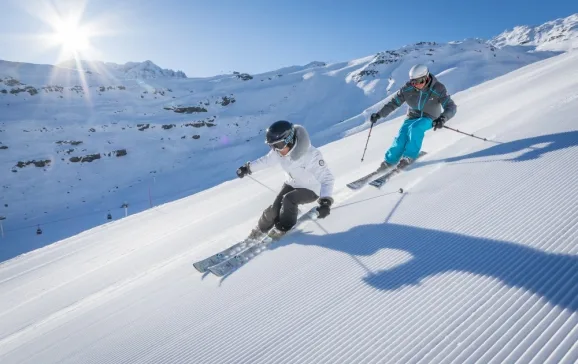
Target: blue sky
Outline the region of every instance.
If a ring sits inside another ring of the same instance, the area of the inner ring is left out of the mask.
[[[183,70],[189,77],[208,76],[235,71],[256,73],[317,60],[329,62],[350,60],[419,41],[432,41],[443,42],[473,37],[490,38],[516,25],[538,25],[553,19],[568,16],[578,11],[574,1],[515,0],[457,1],[399,1],[259,0],[87,0],[82,23],[93,22],[99,30],[112,33],[91,38],[91,44],[100,60],[119,63],[150,60],[164,68]],[[0,59],[25,62],[54,64],[58,58],[59,48],[46,48],[37,35],[51,31],[51,27],[41,20],[47,12],[41,10],[40,3],[50,3],[62,13],[82,0],[2,0],[0,44]]]

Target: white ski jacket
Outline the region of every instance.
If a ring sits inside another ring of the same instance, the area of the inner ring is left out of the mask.
[[[249,163],[251,173],[261,170],[279,163],[288,177],[286,183],[295,188],[305,188],[310,190],[322,197],[332,197],[334,184],[334,177],[323,158],[322,153],[311,144],[309,136],[305,128],[299,125],[295,125],[296,143],[291,150],[286,156],[281,156],[277,151],[272,150],[266,155],[256,160]]]

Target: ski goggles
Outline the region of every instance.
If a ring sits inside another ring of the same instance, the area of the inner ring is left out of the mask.
[[[428,77],[427,76],[423,76],[415,79],[410,80],[411,85],[419,85],[424,84],[427,80]]]
[[[273,149],[277,150],[281,150],[286,147],[289,143],[293,142],[294,138],[294,131],[291,131],[291,132],[286,138],[273,142],[267,144]]]
[[[273,143],[270,143],[269,146],[273,149],[277,150],[281,150],[284,148],[285,148],[288,143],[285,142],[285,140],[281,140]]]

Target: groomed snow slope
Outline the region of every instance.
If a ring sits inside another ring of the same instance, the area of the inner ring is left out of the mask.
[[[231,181],[194,195],[88,231],[0,265],[0,363],[22,363],[548,363],[575,363],[578,359],[578,175],[578,53],[573,52],[542,61],[455,95],[459,113],[448,125],[489,137],[495,142],[484,142],[447,130],[428,133],[423,147],[430,154],[380,191],[370,187],[353,195],[344,188],[345,183],[378,165],[402,121],[401,117],[374,128],[364,164],[359,162],[367,134],[359,133],[321,148],[337,177],[336,202],[330,217],[293,234],[225,279],[197,274],[191,263],[223,248],[247,233],[264,207],[272,200],[274,194],[249,179]],[[277,190],[283,181],[279,173],[262,172],[253,177]],[[403,186],[405,194],[394,192]]]
[[[68,68],[0,61],[0,168],[3,172],[0,187],[0,216],[4,216],[5,241],[0,246],[0,261],[4,261],[107,222],[107,212],[115,219],[125,215],[121,205],[128,202],[130,214],[193,194],[234,178],[235,168],[262,153],[264,130],[275,120],[286,119],[306,125],[315,143],[324,144],[340,139],[347,131],[354,132],[367,120],[370,110],[376,108],[406,82],[409,69],[417,63],[427,64],[453,94],[537,61],[552,57],[556,52],[531,52],[525,47],[494,47],[479,38],[447,43],[421,42],[347,62],[327,64],[316,62],[255,75],[231,74],[205,78],[188,78],[160,77],[164,72],[158,67],[146,62],[133,68],[134,64],[121,65],[85,64],[90,73],[79,72]],[[133,71],[155,69],[157,77],[133,79]],[[387,118],[391,119],[402,114],[400,110]],[[39,226],[43,235],[34,234]]]

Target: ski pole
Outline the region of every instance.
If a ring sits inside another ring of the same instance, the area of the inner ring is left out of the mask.
[[[487,141],[487,138],[483,138],[476,136],[475,135],[466,133],[461,131],[457,129],[454,129],[450,127],[444,125],[443,127],[450,130],[463,134],[469,136],[485,141]]]
[[[366,152],[369,140],[374,123],[371,123],[368,136],[365,147],[361,160],[362,163],[364,161],[364,157]]]
[[[257,179],[254,178],[249,175],[248,175],[252,180],[261,185],[267,189],[274,193],[276,193],[273,189],[257,180]]]
[[[277,193],[277,192],[273,190],[273,189],[257,180],[249,175],[248,175],[252,180],[261,185],[275,194]],[[301,213],[302,211],[302,210],[298,208],[298,213]]]

